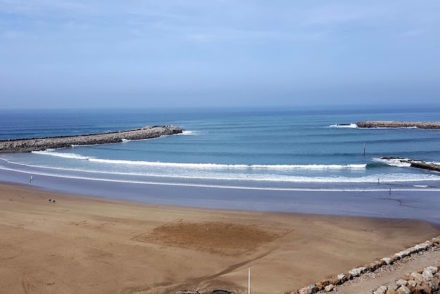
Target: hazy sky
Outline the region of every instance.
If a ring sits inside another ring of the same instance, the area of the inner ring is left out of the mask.
[[[415,103],[440,103],[440,0],[422,1],[351,1],[246,1],[234,0],[212,1],[208,0],[192,1],[36,0],[0,0],[0,107],[105,107],[226,106],[269,106],[292,105],[390,103],[400,102]]]

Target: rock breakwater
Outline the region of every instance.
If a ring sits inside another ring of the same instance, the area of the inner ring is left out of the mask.
[[[357,127],[360,128],[410,128],[431,129],[440,129],[440,122],[422,122],[400,121],[361,121],[356,123]]]
[[[422,160],[415,160],[406,158],[396,157],[380,157],[380,161],[381,160],[385,162],[392,162],[395,166],[396,162],[398,166],[400,164],[408,166],[421,169],[440,172],[440,164],[431,162],[427,162]]]
[[[138,140],[155,138],[166,135],[170,135],[182,133],[184,129],[171,125],[164,126],[151,126],[137,129],[114,132],[91,134],[84,135],[66,136],[50,137],[40,138],[22,139],[6,140],[0,141],[0,153],[9,153],[26,152],[39,151],[48,149],[69,148],[75,145],[91,145],[115,143],[119,143],[128,140]]]

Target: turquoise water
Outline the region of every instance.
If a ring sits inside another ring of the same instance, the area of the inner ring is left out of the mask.
[[[436,185],[440,177],[438,173],[423,171],[378,160],[382,156],[398,156],[436,162],[440,161],[440,131],[415,129],[374,129],[340,128],[333,126],[340,123],[353,123],[360,120],[407,120],[440,121],[440,112],[431,110],[409,111],[404,110],[375,112],[366,110],[326,111],[321,110],[305,111],[259,111],[253,110],[231,111],[224,110],[176,111],[156,111],[126,110],[118,112],[110,111],[2,111],[0,119],[0,139],[91,133],[141,127],[146,125],[175,124],[185,128],[185,134],[154,139],[95,146],[85,146],[22,154],[0,154],[2,168],[17,170],[26,170],[36,174],[53,174],[71,177],[99,178],[123,181],[161,181],[181,183],[214,183],[218,185],[234,185],[271,187],[348,186],[353,187],[386,183],[408,186],[421,185]]]

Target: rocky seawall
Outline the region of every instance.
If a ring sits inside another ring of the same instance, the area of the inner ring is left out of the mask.
[[[360,128],[410,128],[431,129],[440,129],[440,122],[420,122],[400,121],[359,121],[361,122],[356,122],[357,127]]]
[[[400,294],[423,293],[429,293],[434,294],[440,292],[440,263],[438,266],[436,265],[429,266],[416,272],[413,272],[400,279],[393,282],[388,285],[383,285],[376,289],[372,294]]]
[[[391,256],[376,260],[368,264],[354,268],[345,273],[342,273],[336,276],[323,280],[300,289],[287,292],[290,294],[311,294],[320,293],[337,292],[338,287],[354,279],[359,278],[369,273],[373,273],[385,267],[393,264],[399,261],[429,250],[439,250],[440,246],[440,236],[439,236],[396,253]],[[416,291],[418,284],[408,281],[412,279],[416,279],[420,282],[424,281],[423,273],[419,275],[410,277],[406,280],[406,285],[411,284],[414,286],[414,291],[408,290],[400,285],[394,288],[398,291],[394,292],[386,292],[389,288],[384,289],[385,287],[378,289],[373,293],[378,294],[396,293],[400,294],[423,293],[439,293],[437,292],[418,292]],[[429,267],[429,271],[426,275],[430,280],[432,275],[438,273],[438,267]],[[434,288],[438,289],[438,284]],[[385,289],[385,293],[381,291]],[[399,290],[399,286],[402,288]],[[413,289],[411,285],[410,289]]]
[[[82,135],[51,137],[40,138],[22,139],[6,140],[0,141],[0,153],[8,153],[27,152],[61,148],[69,148],[73,145],[91,145],[115,143],[119,143],[125,140],[138,140],[155,138],[166,135],[170,135],[182,133],[184,129],[171,125],[165,126],[150,126],[142,128],[115,132]]]

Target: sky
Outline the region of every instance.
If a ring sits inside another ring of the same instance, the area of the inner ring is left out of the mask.
[[[440,104],[440,0],[361,1],[318,1],[274,1],[218,0],[183,1],[47,0],[0,0],[0,108],[151,107],[245,107],[388,104]]]

